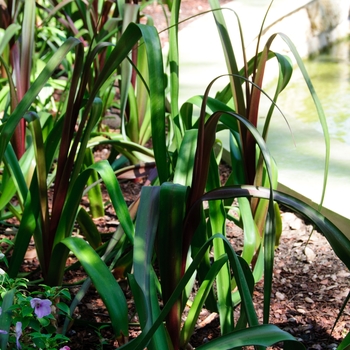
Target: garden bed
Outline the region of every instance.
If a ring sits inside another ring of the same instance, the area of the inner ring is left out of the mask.
[[[345,309],[332,334],[331,330],[344,300],[348,294],[348,280],[349,274],[344,265],[335,255],[324,237],[315,231],[310,237],[312,227],[293,214],[285,210],[282,215],[283,219],[283,231],[280,243],[275,252],[274,278],[271,299],[270,323],[277,325],[294,336],[308,348],[319,349],[334,348],[348,332],[350,327],[349,311]],[[118,347],[116,336],[110,326],[111,320],[104,304],[97,290],[101,285],[91,286],[81,301],[75,309],[72,321],[67,332],[69,339],[68,346],[72,349],[110,349]],[[115,288],[100,290],[100,294],[105,296],[104,301],[108,305],[109,300],[116,300],[116,290],[119,290],[116,280],[121,288],[120,300],[124,300],[121,293],[125,294],[129,315],[129,340],[139,336],[141,330],[132,292],[124,270],[113,270],[113,277],[108,273],[106,265],[100,261],[94,250],[101,246],[100,241],[96,242],[90,239],[88,244],[82,240],[65,238],[66,231],[62,233],[61,238],[71,251],[75,251],[77,257],[83,249],[89,250],[81,261],[91,274],[98,277],[103,276]],[[104,216],[93,221],[98,231],[97,236],[102,238],[102,242],[107,242],[119,226],[118,218],[115,213],[122,204],[126,207],[121,197],[114,199],[114,204],[108,204],[114,193],[110,189],[109,196],[103,187]],[[195,348],[219,336],[220,330],[218,315],[203,308],[190,343]],[[73,299],[79,291],[81,283],[87,276],[83,268],[78,265],[75,257],[72,253],[67,260],[67,267],[76,267],[66,270],[63,277],[63,286],[67,288]],[[31,273],[30,279],[35,286],[29,285],[29,291],[37,287],[38,281],[42,277],[40,271],[33,240],[32,240],[19,272]],[[146,185],[147,176],[143,178],[120,180],[121,192],[128,206],[137,199],[142,187]],[[1,238],[17,238],[17,248],[22,242],[20,238],[28,238],[39,226],[31,227],[32,231],[27,231],[25,225],[21,226],[21,237],[16,236],[16,230],[19,224],[14,219],[0,225],[0,232]],[[243,243],[243,232],[231,222],[227,222],[227,237],[237,254],[242,253]],[[203,1],[183,1],[181,12],[184,18],[192,15],[199,11],[205,11],[209,6]],[[259,320],[262,323],[262,310],[264,293],[263,286],[263,280],[257,284],[254,293],[254,301]],[[64,221],[71,213],[76,219],[75,212],[58,211],[53,210],[51,205],[52,193],[50,188],[46,211],[41,213],[43,218],[50,210],[51,218],[60,212]],[[64,262],[60,265],[54,259],[42,270],[45,277],[55,276],[53,270],[61,268],[63,273]],[[7,334],[11,332],[12,341],[16,338],[17,344],[20,339],[25,345],[24,335],[21,340],[17,326],[19,319],[14,319],[15,324],[8,328],[9,332],[2,330],[1,334]],[[86,197],[80,202],[81,196],[73,198],[73,195],[68,197],[66,208],[76,199],[76,207],[80,203],[88,212],[90,208]],[[221,181],[224,185],[230,171],[228,166],[221,164],[220,171]],[[103,158],[109,153],[100,145],[95,151],[95,160]],[[181,197],[176,197],[177,203],[183,205],[187,186],[181,186]],[[109,165],[105,163],[110,171],[112,182],[116,185],[112,188],[116,193],[119,189]],[[98,268],[85,256],[94,258],[101,263]],[[156,12],[159,9],[155,6],[151,11],[158,27]],[[77,225],[73,229],[73,237],[81,234]],[[230,298],[230,285],[231,279],[227,278],[228,282],[226,292]],[[139,210],[138,217],[148,216],[148,212]],[[66,167],[67,159],[62,157],[57,160]],[[228,255],[215,261],[215,269],[218,261],[223,264]],[[123,252],[126,256],[133,248],[131,244]],[[73,248],[68,245],[78,241],[81,245]],[[147,271],[142,264],[138,265],[139,272]],[[159,172],[164,163],[157,158]],[[175,217],[182,226],[183,216]],[[168,234],[169,227],[166,221],[164,233]],[[145,233],[138,228],[138,239]],[[41,246],[41,253],[53,242],[49,244]],[[148,249],[150,257],[153,252],[153,244]],[[123,326],[127,324],[125,311],[125,318],[120,322]],[[56,188],[57,192],[68,187],[61,184],[61,188]],[[173,219],[174,214],[172,211],[166,214]],[[35,241],[40,255],[39,240]],[[235,319],[238,320],[239,310],[238,305]],[[28,308],[30,315],[34,317],[32,308]],[[183,315],[183,319],[187,319],[187,308]],[[55,244],[55,253],[59,252],[59,247]],[[60,327],[63,320],[58,318],[58,323]],[[169,265],[159,263],[160,268]],[[106,290],[110,291],[108,297],[104,294]],[[163,175],[164,181],[171,177]],[[41,263],[46,261],[43,253]],[[156,226],[159,238],[160,227]],[[178,236],[173,235],[175,244]],[[162,288],[164,300],[166,291]],[[134,259],[135,270],[138,262]],[[72,163],[76,155],[73,151]],[[68,181],[71,173],[66,173]],[[29,236],[23,236],[26,232],[30,232]],[[196,286],[191,293],[196,294]],[[60,258],[66,255],[55,254]],[[12,336],[15,327],[16,337]],[[191,187],[198,185],[193,181]],[[173,232],[177,233],[176,228],[172,227]],[[52,317],[49,309],[47,316]],[[43,224],[40,228],[48,228]],[[100,270],[107,274],[99,274]],[[183,160],[179,154],[178,160]],[[201,176],[201,171],[195,168]],[[131,242],[133,237],[129,232]],[[161,253],[156,256],[160,259]],[[52,253],[51,249],[45,251]],[[52,333],[56,332],[55,327]],[[42,183],[47,183],[46,179]],[[62,280],[57,279],[58,283]],[[28,331],[32,332],[33,328]]]
[[[347,333],[350,327],[350,317],[349,308],[345,309],[332,334],[332,328],[343,302],[349,291],[349,278],[350,274],[343,263],[337,258],[325,238],[315,230],[310,237],[312,227],[292,212],[282,212],[283,231],[279,245],[275,252],[274,275],[270,323],[277,325],[297,338],[309,349],[332,349],[336,347]],[[68,333],[70,340],[69,345],[71,349],[105,349],[113,349],[119,345],[114,340],[107,311],[95,288],[92,286],[77,308],[74,314],[75,319]],[[196,347],[220,335],[219,319],[216,314],[203,309],[197,324],[196,330],[191,341],[192,346]],[[140,331],[137,315],[133,315],[134,303],[131,293],[127,286],[125,278],[116,275],[128,301],[130,322],[130,338],[136,337]],[[107,207],[105,217],[96,220],[100,232],[107,237],[116,229],[118,222],[112,208]],[[120,184],[127,202],[131,203],[138,195],[143,185],[143,181],[128,180]],[[237,252],[241,252],[243,245],[243,234],[239,228],[228,222],[227,230],[229,239]],[[254,301],[260,321],[262,321],[263,289],[263,280],[257,284],[254,294]],[[69,285],[82,280],[85,276],[83,269],[66,272],[64,284]],[[35,270],[38,266],[37,257],[28,253],[24,266],[25,271]],[[228,167],[221,166],[222,180],[226,180]],[[79,291],[79,286],[69,287],[72,297]],[[113,290],[109,296],[113,299]],[[75,262],[72,257],[69,262]]]

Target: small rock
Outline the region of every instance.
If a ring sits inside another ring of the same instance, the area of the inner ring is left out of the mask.
[[[337,277],[336,274],[332,274],[330,277],[333,281],[337,281]]]
[[[349,277],[350,275],[350,273],[344,270],[342,270],[338,272],[337,275],[337,276],[342,277]]]
[[[298,308],[297,311],[302,314],[305,314],[306,312],[304,309],[300,308]]]
[[[311,299],[312,298],[307,297],[305,299],[306,302],[311,304],[315,302]]]
[[[312,249],[308,247],[306,247],[304,251],[304,253],[306,256],[306,258],[307,262],[311,262],[315,260],[316,256],[316,255]]]
[[[278,292],[276,292],[276,298],[280,300],[284,300],[285,298],[285,294]]]

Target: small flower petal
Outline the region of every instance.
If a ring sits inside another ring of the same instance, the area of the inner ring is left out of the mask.
[[[70,347],[68,346],[63,346],[63,347],[58,350],[70,350]]]
[[[34,308],[34,311],[37,317],[40,318],[44,317],[50,314],[51,312],[51,308],[52,302],[49,300],[48,299],[32,298],[30,301],[31,307]]]
[[[17,349],[21,349],[21,346],[19,342],[19,338],[21,337],[22,333],[22,324],[21,322],[17,322],[16,325],[15,329],[16,337],[16,343]]]
[[[7,334],[9,332],[2,330],[0,330],[0,334]]]

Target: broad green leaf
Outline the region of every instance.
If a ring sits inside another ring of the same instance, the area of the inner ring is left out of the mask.
[[[19,103],[4,126],[1,131],[0,146],[0,160],[2,160],[4,153],[9,142],[17,125],[21,119],[30,107],[35,100],[37,96],[46,83],[53,73],[56,68],[62,61],[66,55],[71,49],[80,44],[79,40],[73,38],[69,38],[54,54],[38,77],[33,83],[23,98]]]
[[[324,177],[321,198],[319,206],[319,210],[322,207],[324,199],[327,183],[328,177],[328,173],[330,154],[330,140],[326,117],[324,113],[323,108],[319,99],[309,76],[307,72],[304,64],[295,46],[288,36],[282,33],[277,33],[286,43],[290,49],[293,55],[304,78],[306,84],[309,90],[315,106],[323,132],[325,144],[325,156]],[[268,41],[273,41],[276,35],[273,35]]]
[[[293,342],[290,344],[285,344],[284,349],[305,349],[304,345],[297,341],[293,336],[286,332],[281,330],[276,325],[258,325],[250,328],[232,332],[231,334],[227,334],[215,339],[208,343],[200,346],[196,349],[201,350],[222,350],[239,349],[243,346],[251,346],[249,345],[263,346],[267,347],[279,342]],[[288,348],[285,346],[288,345]]]
[[[181,346],[184,347],[189,341],[194,331],[199,315],[206,300],[209,294],[216,277],[222,267],[228,260],[227,255],[223,255],[215,261],[210,268],[205,278],[202,282],[197,292],[183,326],[181,330]]]
[[[173,0],[171,8],[170,26],[169,33],[169,55],[168,59],[170,63],[169,65],[170,73],[169,71],[170,93],[170,103],[171,117],[170,121],[173,123],[170,126],[170,139],[175,138],[176,146],[177,151],[180,147],[182,135],[184,131],[181,118],[177,119],[179,123],[175,124],[174,122],[179,114],[179,86],[180,88],[179,79],[179,56],[178,33],[178,28],[181,0]]]
[[[96,183],[99,179],[98,178],[98,174],[94,171],[88,181],[89,190],[87,193],[89,200],[89,205],[92,217],[95,218],[104,217],[104,210],[102,192],[100,186],[96,185]],[[94,159],[92,151],[90,148],[85,148],[84,166],[87,167],[94,163]]]
[[[148,65],[148,70],[153,73],[150,77],[149,85],[152,134],[159,136],[153,139],[154,152],[157,164],[158,171],[161,182],[167,181],[169,177],[169,163],[166,146],[165,117],[165,91],[164,80],[163,61],[161,47],[158,34],[155,27],[132,23],[131,22],[118,41],[115,47],[109,56],[96,81],[91,94],[95,96],[104,82],[115,70],[126,57],[140,38],[142,37],[146,46]]]
[[[135,301],[137,308],[140,308],[140,321],[143,332],[147,333],[153,325],[154,321],[158,317],[160,312],[157,295],[155,288],[154,277],[151,272],[153,268],[151,264],[154,251],[154,244],[160,215],[159,206],[160,187],[142,187],[140,203],[136,221],[134,245],[134,276],[129,276],[129,280],[132,282]],[[150,349],[160,349],[168,348],[168,342],[166,332],[162,325],[155,333],[149,345]]]
[[[33,143],[36,165],[36,172],[38,188],[38,193],[40,208],[40,226],[44,236],[49,235],[49,211],[48,202],[47,179],[47,167],[46,162],[44,145],[41,124],[40,126],[40,121],[35,113],[30,114],[32,120],[29,123],[29,127],[32,133]]]
[[[5,349],[7,348],[9,336],[10,328],[12,321],[11,313],[10,313],[9,309],[13,304],[15,294],[16,290],[15,289],[12,289],[8,290],[2,294],[2,300],[0,320],[0,329],[8,333],[4,334],[0,334],[0,345],[1,349]]]
[[[191,186],[192,182],[192,177],[194,161],[194,156],[196,151],[197,141],[197,130],[193,129],[194,130],[187,130],[185,133],[180,146],[178,158],[176,164],[174,175],[174,179],[173,180],[174,184],[180,184],[186,186]]]
[[[259,232],[257,228],[256,224],[252,215],[251,209],[249,201],[245,198],[240,198],[238,199],[240,214],[242,220],[244,232],[244,240],[242,256],[247,262],[249,265],[251,262],[253,257],[256,250],[260,245],[261,239],[259,236]]]
[[[204,245],[200,249],[173,292],[168,302],[164,306],[158,318],[154,322],[148,332],[142,333],[139,337],[127,344],[122,346],[121,349],[126,350],[141,350],[145,348],[155,332],[160,326],[169,312],[172,306],[182,293],[194,273],[207,250],[212,244],[212,240],[221,237],[226,243],[226,252],[229,258],[236,277],[239,282],[238,287],[240,290],[245,307],[246,307],[251,318],[252,324],[259,324],[255,313],[253,303],[251,297],[252,281],[249,282],[250,286],[249,287],[246,280],[250,280],[246,274],[247,273],[251,275],[249,268],[243,259],[239,260],[230,243],[224,236],[217,234],[206,241]],[[243,262],[244,269],[241,267]]]
[[[120,340],[123,340],[128,337],[128,309],[126,300],[122,290],[112,274],[96,252],[82,239],[75,237],[69,237],[61,241],[74,253],[93,282],[95,287],[108,310],[115,336]]]
[[[131,86],[132,66],[129,61],[132,60],[132,56],[131,51],[128,55],[128,59],[123,60],[121,64],[120,94],[120,105],[121,129],[123,135],[126,136],[126,121],[125,110],[127,105],[129,90]],[[123,20],[122,33],[124,33],[128,25],[131,23],[137,22],[136,21],[139,10],[139,4],[127,3],[124,6],[124,13]],[[133,137],[130,138],[134,141],[136,140]]]
[[[231,294],[231,285],[230,268],[226,263],[219,272],[216,278],[216,286],[218,310],[220,319],[221,334],[225,334],[230,332],[234,329],[233,314],[233,308]],[[220,233],[224,236],[226,236],[226,213],[223,202],[224,201],[218,200],[209,202],[209,220],[211,228],[211,232],[215,234]],[[210,153],[210,167],[208,175],[208,179],[206,189],[209,190],[220,187],[220,180],[219,176],[218,165],[214,156],[213,152]],[[213,242],[213,251],[215,260],[219,259],[225,252],[225,247],[224,242],[220,239],[215,239]]]
[[[182,237],[184,233],[183,228],[183,223],[186,207],[187,187],[182,185],[165,182],[160,188],[159,221],[156,242],[157,260],[158,258],[162,291],[163,302],[167,302],[173,291],[176,287],[182,276],[184,269],[184,255],[186,255],[185,260],[186,262],[187,251],[183,251]],[[166,320],[166,326],[175,349],[179,348],[179,339],[181,323],[182,301],[180,297],[173,306]]]
[[[79,226],[82,230],[82,234],[93,248],[96,249],[102,244],[101,239],[101,235],[91,217],[86,211],[83,207],[81,207],[78,212],[77,219]]]
[[[26,0],[24,6],[23,16],[22,31],[21,49],[20,56],[21,81],[16,83],[18,88],[18,84],[21,84],[24,92],[28,90],[30,83],[30,77],[32,64],[32,60],[34,47],[35,41],[34,43],[35,20],[36,4],[35,0]]]
[[[318,211],[302,201],[292,196],[286,194],[279,191],[273,190],[274,200],[299,213],[311,221],[326,238],[330,244],[335,253],[343,262],[348,268],[350,271],[350,261],[348,257],[350,256],[350,240],[331,222]],[[269,199],[271,189],[246,185],[240,186],[232,186],[219,189],[207,193],[203,196],[203,200],[220,199],[228,198],[245,197],[249,198],[254,197]]]
[[[53,248],[65,238],[71,235],[83,192],[88,179],[93,171],[97,171],[103,180],[110,198],[119,220],[130,242],[133,242],[134,228],[131,218],[118,182],[112,169],[107,161],[101,161],[94,164],[82,172],[74,183],[65,204],[57,229],[53,238],[54,240]],[[68,252],[61,246],[53,250],[49,263],[48,284],[55,285],[60,285]]]
[[[348,350],[350,347],[350,334],[349,332],[337,348],[337,350]]]
[[[39,207],[32,204],[32,197],[29,191],[24,204],[24,209],[22,217],[18,231],[16,235],[16,239],[14,247],[13,252],[9,265],[8,274],[11,278],[15,278],[21,266],[31,238],[35,231],[37,227],[36,219],[39,212]],[[40,264],[44,261],[43,249],[40,241],[35,241]]]
[[[213,11],[213,14],[220,38],[224,53],[226,64],[229,74],[238,74],[239,72],[233,47],[222,11]],[[234,98],[234,103],[236,107],[236,111],[241,115],[245,115],[245,106],[243,90],[241,86],[241,81],[233,76],[230,77],[232,95]],[[212,9],[220,8],[220,4],[218,0],[209,0],[210,5]],[[240,29],[242,47],[244,48],[243,36],[238,16],[236,15],[238,25]],[[243,48],[244,61],[246,61],[245,56],[245,52]]]
[[[19,24],[15,23],[11,23],[6,29],[0,38],[0,57],[6,47],[6,46],[12,39],[15,35],[21,28],[21,27]]]
[[[18,162],[18,160],[10,143],[9,143],[5,150],[4,159],[5,168],[11,176],[3,176],[1,184],[2,189],[0,199],[0,210],[4,208],[10,201],[13,197],[16,191],[17,192],[21,206],[23,206],[27,195],[28,189],[27,181],[25,177],[27,177],[29,183],[31,176],[31,171],[30,171],[33,166],[32,162],[33,158],[33,149],[31,146]]]

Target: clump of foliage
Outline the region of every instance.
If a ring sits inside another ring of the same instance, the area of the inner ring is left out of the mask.
[[[203,306],[219,314],[222,336],[198,349],[228,349],[252,345],[262,348],[284,340],[286,349],[305,348],[289,334],[269,324],[270,301],[274,252],[281,230],[278,203],[285,205],[309,218],[326,237],[338,256],[349,267],[350,242],[336,227],[308,205],[277,191],[277,168],[265,144],[271,118],[279,95],[288,84],[293,68],[290,58],[270,50],[275,35],[268,40],[261,52],[259,41],[255,56],[248,60],[245,55],[242,31],[243,68],[239,70],[219,2],[209,0],[220,35],[227,64],[229,84],[213,98],[208,96],[216,77],[201,96],[193,96],[180,107],[178,102],[179,80],[178,24],[181,1],[177,0],[164,4],[171,10],[168,60],[164,58],[158,34],[151,21],[146,25],[138,23],[143,6],[121,1],[64,2],[31,0],[27,2],[7,2],[2,16],[0,53],[2,79],[0,141],[0,158],[2,166],[0,209],[2,222],[13,216],[19,221],[19,228],[4,257],[9,256],[7,281],[24,281],[17,279],[30,239],[34,238],[43,281],[47,286],[45,295],[62,284],[69,252],[73,254],[89,276],[71,303],[69,312],[63,303],[54,304],[70,316],[90,284],[94,284],[108,310],[115,337],[123,349],[190,349],[190,339]],[[21,310],[38,307],[44,300],[16,295],[18,288],[8,286],[4,289],[2,321],[8,327],[1,336],[6,346],[12,319],[16,321],[14,341],[19,342]],[[262,135],[256,130],[266,62],[276,58],[278,65],[278,79]],[[153,170],[138,199],[128,208],[119,185],[118,176],[140,168]],[[92,218],[105,215],[100,185],[103,182],[120,224],[108,242],[104,242]],[[111,273],[112,269],[122,271],[131,289],[142,331],[136,339],[128,341],[128,306],[121,287]],[[326,187],[329,153],[328,131],[321,105],[295,47],[285,35],[280,34],[291,49],[308,85],[323,127],[326,145],[324,193]],[[221,186],[218,168],[222,158],[222,143],[217,139],[217,131],[229,131],[232,172],[225,185]],[[242,255],[236,254],[226,237],[226,220],[232,220],[244,229],[244,247]],[[264,321],[260,325],[252,301],[254,285],[264,274]],[[112,132],[101,123],[104,118],[116,109],[120,118],[120,129]],[[111,151],[108,160],[94,162],[93,148],[108,144]],[[38,312],[33,322],[37,327],[51,327],[55,317]],[[185,322],[181,318],[196,280],[198,289]],[[89,200],[89,210],[79,205],[86,194]],[[241,304],[239,319],[235,320],[232,311]],[[73,235],[76,223],[84,238]],[[143,146],[151,137],[153,149]],[[62,329],[65,334],[69,325],[68,317]],[[66,341],[64,335],[59,335],[55,342]],[[229,213],[232,209],[238,214],[235,218]],[[53,328],[48,328],[47,334],[54,334]],[[51,302],[63,295],[57,293]],[[199,116],[193,112],[199,106]]]

